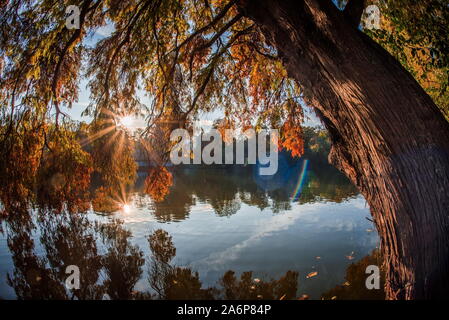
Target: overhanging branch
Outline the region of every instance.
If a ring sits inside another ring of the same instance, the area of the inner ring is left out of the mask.
[[[197,36],[208,30],[219,22],[222,18],[226,16],[227,13],[234,4],[236,4],[237,0],[233,0],[223,7],[223,8],[213,19],[211,22],[199,29],[194,32],[188,37],[178,46],[172,51],[178,50],[185,45],[191,41]]]

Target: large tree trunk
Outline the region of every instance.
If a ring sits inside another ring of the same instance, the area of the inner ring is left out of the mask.
[[[240,0],[238,9],[259,26],[270,43],[277,49],[289,73],[302,87],[306,103],[314,107],[330,133],[333,145],[329,160],[344,172],[363,194],[369,203],[372,215],[381,239],[381,245],[387,275],[386,290],[388,299],[422,299],[448,297],[449,285],[449,126],[431,99],[407,71],[389,54],[359,30],[350,15],[337,9],[330,0]]]

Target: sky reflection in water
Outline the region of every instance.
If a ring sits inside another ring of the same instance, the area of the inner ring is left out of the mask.
[[[253,271],[254,277],[265,279],[278,279],[288,270],[298,271],[298,295],[307,294],[312,298],[319,298],[324,291],[344,282],[345,270],[349,264],[369,254],[378,244],[378,238],[370,221],[365,218],[370,216],[364,199],[344,177],[330,166],[312,161],[308,164],[301,162],[291,165],[282,163],[278,174],[270,179],[256,177],[252,170],[246,168],[234,169],[190,169],[178,170],[174,175],[175,184],[165,201],[155,204],[146,196],[136,193],[131,198],[128,209],[117,212],[111,216],[100,216],[93,213],[88,214],[89,220],[107,221],[115,217],[124,221],[123,227],[131,232],[130,243],[137,245],[146,258],[151,254],[147,239],[148,235],[159,228],[167,231],[173,238],[176,254],[171,263],[197,271],[204,288],[214,286],[227,270],[232,270],[239,274],[246,271]],[[6,281],[6,273],[12,274],[14,267],[5,232],[0,238],[0,298],[14,298],[16,294]],[[134,288],[138,291],[151,291],[148,281],[148,260]],[[49,255],[41,241],[41,232],[39,227],[31,236],[35,243],[36,256]],[[307,274],[317,270],[318,275],[308,279]],[[4,221],[3,228],[8,229]]]

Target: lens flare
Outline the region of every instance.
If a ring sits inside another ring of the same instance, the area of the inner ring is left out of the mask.
[[[123,212],[127,214],[128,213],[132,210],[131,209],[129,205],[128,204],[124,204],[122,208]]]
[[[121,117],[119,120],[120,125],[126,128],[127,129],[132,129],[132,128],[134,124],[134,120],[132,116],[123,116],[125,117]]]
[[[309,160],[306,159],[303,161],[301,173],[299,176],[299,178],[296,186],[293,193],[292,198],[294,200],[298,199],[301,194],[301,193],[305,179],[306,177],[308,164]]]

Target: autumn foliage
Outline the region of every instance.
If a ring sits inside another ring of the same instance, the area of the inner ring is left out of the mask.
[[[98,212],[107,213],[111,213],[120,209],[119,203],[112,198],[111,194],[111,190],[106,187],[102,186],[95,190],[94,195],[92,201],[92,207],[94,211]]]
[[[158,202],[163,201],[168,194],[169,190],[173,183],[173,178],[171,173],[164,167],[159,166],[150,169],[147,177],[145,181],[145,191],[154,201]]]
[[[6,215],[10,211],[21,207],[33,198],[33,189],[35,178],[39,165],[43,141],[43,137],[39,133],[40,129],[30,123],[15,132],[7,133],[8,128],[2,128],[1,130],[5,137],[0,153],[0,175],[2,182],[0,188],[0,200],[5,209],[3,213]]]
[[[302,135],[302,127],[294,124],[291,120],[284,123],[281,129],[281,134],[282,138],[280,144],[280,148],[286,149],[286,150],[290,151],[293,157],[301,157],[304,153],[304,141]]]

